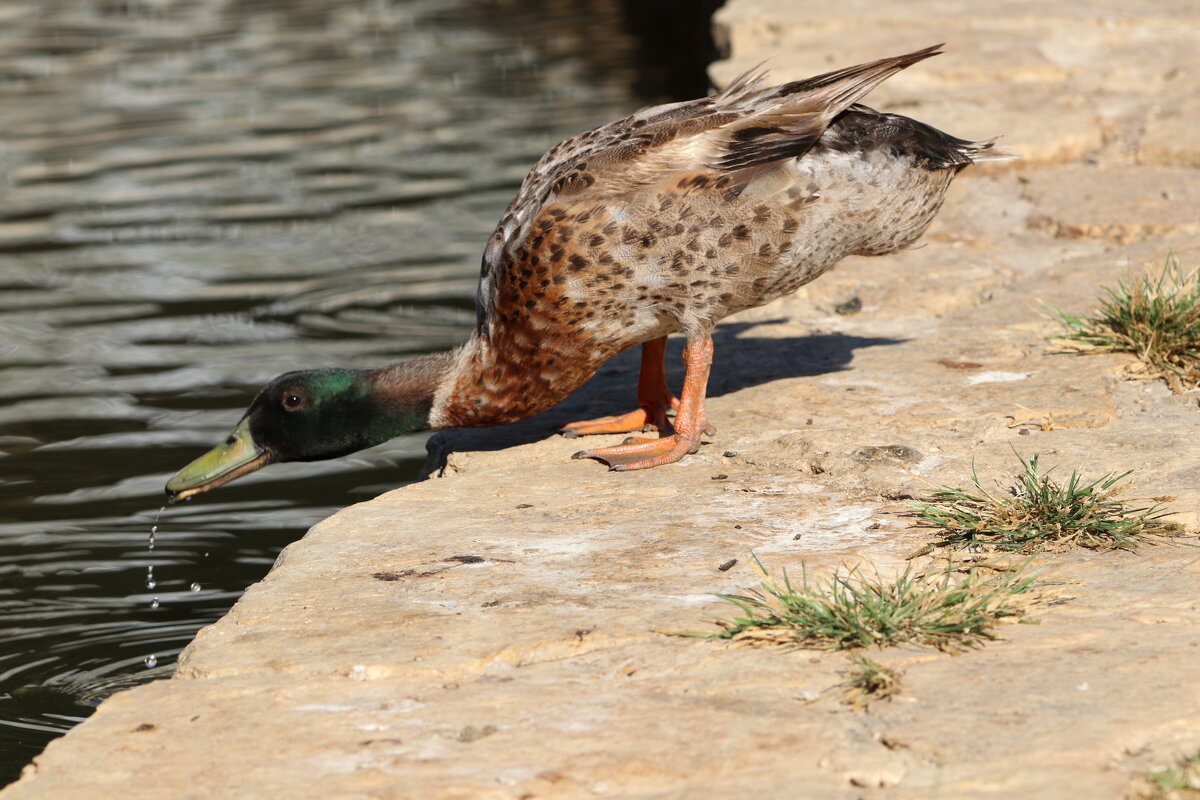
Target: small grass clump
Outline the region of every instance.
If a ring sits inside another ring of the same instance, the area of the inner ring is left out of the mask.
[[[1132,549],[1147,537],[1170,535],[1180,531],[1179,525],[1162,520],[1171,514],[1156,503],[1148,507],[1131,508],[1117,498],[1124,490],[1117,485],[1131,473],[1110,473],[1087,483],[1074,470],[1065,484],[1052,480],[1048,471],[1040,473],[1037,453],[1026,459],[1017,454],[1022,467],[1015,486],[999,495],[986,491],[973,469],[971,479],[975,490],[964,490],[945,486],[913,504],[921,523],[945,530],[944,539],[937,544],[975,548],[990,546],[1009,551],[1022,552],[1074,545],[1094,549]]]
[[[853,661],[849,669],[844,674],[847,680],[841,685],[846,689],[841,702],[856,709],[867,710],[872,702],[883,700],[889,700],[900,693],[901,685],[898,672],[866,657],[858,656]]]
[[[1200,387],[1200,271],[1185,273],[1176,257],[1169,256],[1160,274],[1119,281],[1116,288],[1105,287],[1098,316],[1092,317],[1076,317],[1054,309],[1067,333],[1057,338],[1074,343],[1081,351],[1128,352],[1137,356],[1151,375],[1164,378],[1174,392],[1179,393]]]
[[[1178,766],[1152,771],[1147,774],[1143,787],[1133,795],[1141,800],[1193,800],[1200,797],[1200,752],[1182,760]]]
[[[916,643],[952,653],[995,638],[994,627],[998,619],[1021,615],[1014,597],[1030,590],[1032,578],[1022,577],[1020,571],[983,578],[974,572],[961,576],[948,569],[936,575],[914,574],[911,566],[892,583],[864,575],[859,567],[836,572],[823,582],[810,582],[806,569],[797,585],[785,573],[780,581],[773,580],[755,560],[764,577],[760,590],[744,595],[717,595],[744,611],[744,616],[716,622],[722,629],[709,637],[833,650]]]

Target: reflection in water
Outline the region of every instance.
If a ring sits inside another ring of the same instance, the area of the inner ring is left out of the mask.
[[[59,2],[7,6],[0,38],[0,167],[8,179],[0,184],[0,626],[0,784],[108,693],[171,672],[175,657],[199,627],[223,615],[245,586],[263,576],[281,547],[337,508],[413,479],[424,458],[424,436],[408,437],[330,464],[280,465],[156,517],[165,478],[229,430],[259,384],[287,369],[335,364],[362,368],[453,345],[466,337],[481,246],[533,160],[558,139],[658,98],[630,94],[637,65],[618,0],[320,0],[195,3],[179,0]]]

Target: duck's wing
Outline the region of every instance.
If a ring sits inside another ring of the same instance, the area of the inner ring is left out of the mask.
[[[940,44],[911,53],[883,59],[776,86],[764,87],[765,72],[755,69],[739,77],[720,93],[704,99],[645,108],[631,116],[567,139],[546,153],[531,170],[488,242],[483,259],[477,302],[481,333],[487,329],[495,303],[496,274],[520,247],[545,210],[551,206],[587,208],[612,204],[643,186],[698,173],[698,189],[712,185],[709,176],[729,177],[720,184],[728,188],[746,182],[759,170],[782,160],[804,155],[822,135],[833,119],[886,79],[909,66],[940,53]]]

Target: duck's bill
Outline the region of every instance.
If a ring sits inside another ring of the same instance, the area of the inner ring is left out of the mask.
[[[230,435],[219,445],[185,467],[167,482],[166,491],[172,503],[215,488],[263,467],[270,462],[269,454],[255,444],[250,433],[248,419],[243,419]]]

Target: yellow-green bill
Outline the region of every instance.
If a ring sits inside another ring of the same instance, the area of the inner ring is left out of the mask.
[[[167,482],[166,491],[172,502],[185,499],[199,493],[210,490],[265,466],[269,461],[269,455],[255,444],[250,433],[248,419],[244,418],[227,438],[219,445],[186,466]]]

